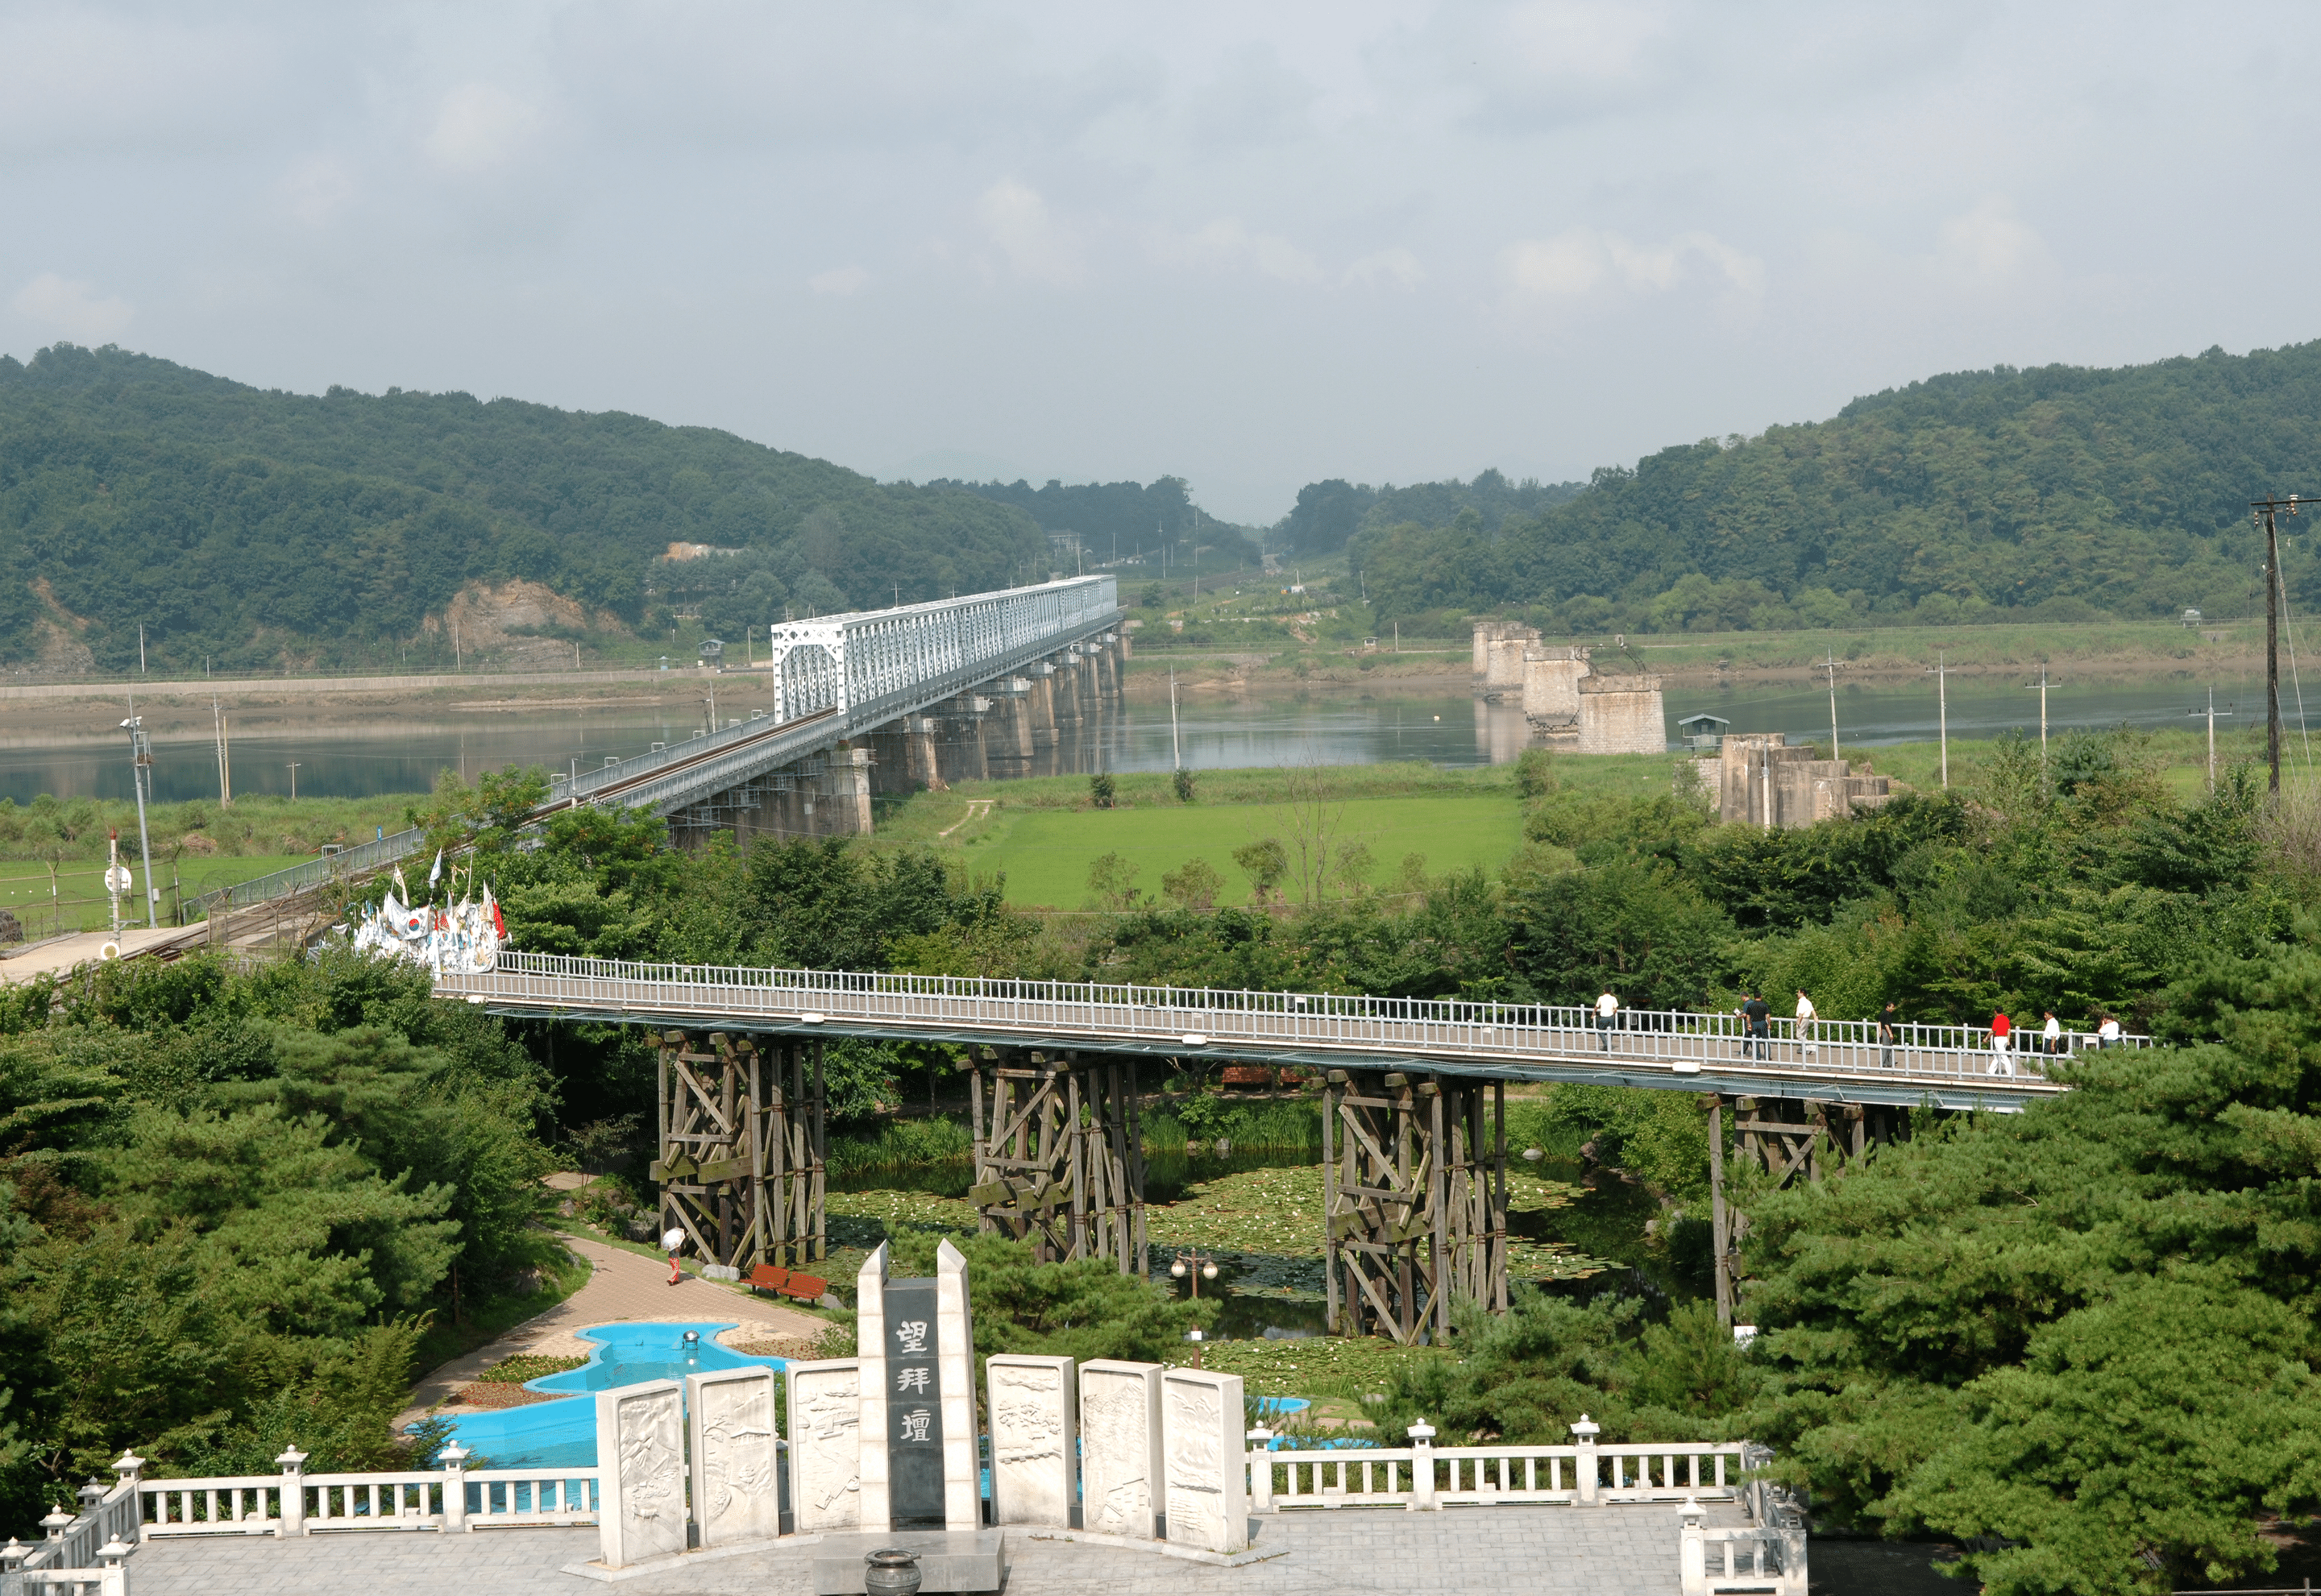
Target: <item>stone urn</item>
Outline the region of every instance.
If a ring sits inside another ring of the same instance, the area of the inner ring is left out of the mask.
[[[920,1591],[922,1579],[916,1554],[904,1549],[889,1548],[874,1551],[866,1555],[865,1590],[868,1596],[914,1596]]]

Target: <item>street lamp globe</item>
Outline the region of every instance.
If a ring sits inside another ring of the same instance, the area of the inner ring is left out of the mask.
[[[1170,1266],[1170,1272],[1172,1277],[1180,1279],[1184,1278],[1188,1272],[1187,1265],[1183,1259],[1179,1256]]]
[[[1214,1280],[1217,1277],[1218,1272],[1217,1265],[1212,1261],[1205,1264],[1202,1269],[1202,1274],[1205,1279]]]

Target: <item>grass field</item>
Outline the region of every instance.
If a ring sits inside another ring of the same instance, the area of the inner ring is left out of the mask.
[[[58,867],[53,912],[50,877],[43,864],[23,860],[0,860],[0,907],[16,915],[28,940],[50,935],[53,928],[68,932],[107,929],[111,906],[103,882],[103,862],[69,861]],[[156,884],[161,888],[160,916],[163,925],[174,923],[174,908],[179,897],[189,902],[201,893],[310,861],[312,855],[182,857],[175,867],[176,892],[172,891],[172,866],[159,856],[154,862]],[[144,876],[132,839],[122,853],[140,885]],[[142,920],[134,888],[122,899],[124,919]]]
[[[962,784],[947,792],[920,793],[880,814],[878,833],[887,841],[932,843],[978,874],[1005,873],[1006,900],[1018,906],[1076,910],[1088,902],[1088,868],[1102,855],[1115,853],[1137,867],[1134,885],[1157,895],[1162,877],[1197,856],[1225,879],[1220,902],[1247,902],[1250,884],[1232,861],[1233,850],[1270,836],[1288,844],[1314,809],[1327,816],[1333,848],[1359,841],[1370,853],[1367,884],[1383,888],[1400,875],[1406,856],[1420,855],[1429,875],[1479,866],[1495,872],[1523,843],[1513,767],[1450,768],[1405,763],[1322,768],[1259,768],[1197,773],[1195,803],[1179,803],[1166,772],[1117,775],[1117,808],[1096,809],[1086,776]],[[1571,786],[1646,794],[1668,790],[1673,765],[1666,757],[1635,756],[1558,762],[1559,775]]]

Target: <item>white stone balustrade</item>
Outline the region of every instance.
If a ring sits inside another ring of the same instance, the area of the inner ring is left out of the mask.
[[[1409,1447],[1355,1447],[1306,1450],[1252,1448],[1250,1498],[1270,1504],[1259,1511],[1311,1508],[1395,1507],[1422,1511],[1453,1506],[1516,1503],[1590,1506],[1601,1503],[1679,1501],[1696,1497],[1718,1501],[1743,1501],[1743,1442],[1597,1445],[1597,1426],[1585,1417],[1574,1425],[1574,1445],[1434,1446],[1432,1426],[1413,1425]]]
[[[779,1453],[782,1444],[777,1432],[774,1393],[777,1376],[770,1368],[760,1366],[687,1374],[685,1383],[693,1514],[702,1547],[773,1538],[780,1534]]]

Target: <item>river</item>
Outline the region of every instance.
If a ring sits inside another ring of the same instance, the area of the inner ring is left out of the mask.
[[[1358,687],[1182,693],[1173,730],[1168,703],[1142,698],[1109,706],[1045,766],[1062,772],[1169,770],[1179,756],[1189,769],[1421,760],[1449,766],[1511,762],[1529,741],[1519,708],[1479,701],[1448,684],[1437,690],[1363,693]],[[385,711],[359,723],[272,724],[232,738],[232,779],[235,792],[287,793],[294,777],[300,794],[341,797],[424,791],[447,766],[469,776],[512,764],[590,767],[690,736],[696,724],[674,708],[500,710],[466,714],[437,706],[418,712]],[[2119,725],[2192,727],[2213,685],[2223,733],[2262,722],[2262,683],[2252,675],[2204,679],[2183,674],[2065,682],[2050,688],[2046,704],[2050,730]],[[126,737],[113,728],[118,712],[91,705],[89,731],[77,736],[45,729],[10,738],[0,721],[0,794],[25,803],[40,793],[131,797]],[[1816,740],[1829,733],[1829,694],[1815,686],[1750,681],[1731,686],[1670,687],[1664,695],[1670,737],[1679,720],[1703,712],[1727,718],[1735,732],[1781,731]],[[1934,740],[1937,733],[1937,697],[1933,681],[1905,685],[1840,684],[1836,697],[1841,741],[1851,747]],[[1963,740],[2039,729],[2040,694],[2013,680],[1953,678],[1947,691],[1950,735]],[[217,795],[216,756],[206,730],[156,740],[154,796],[164,803]],[[2293,734],[2300,715],[2292,686],[2283,682],[2284,719]],[[2321,719],[2321,683],[2313,711]]]

